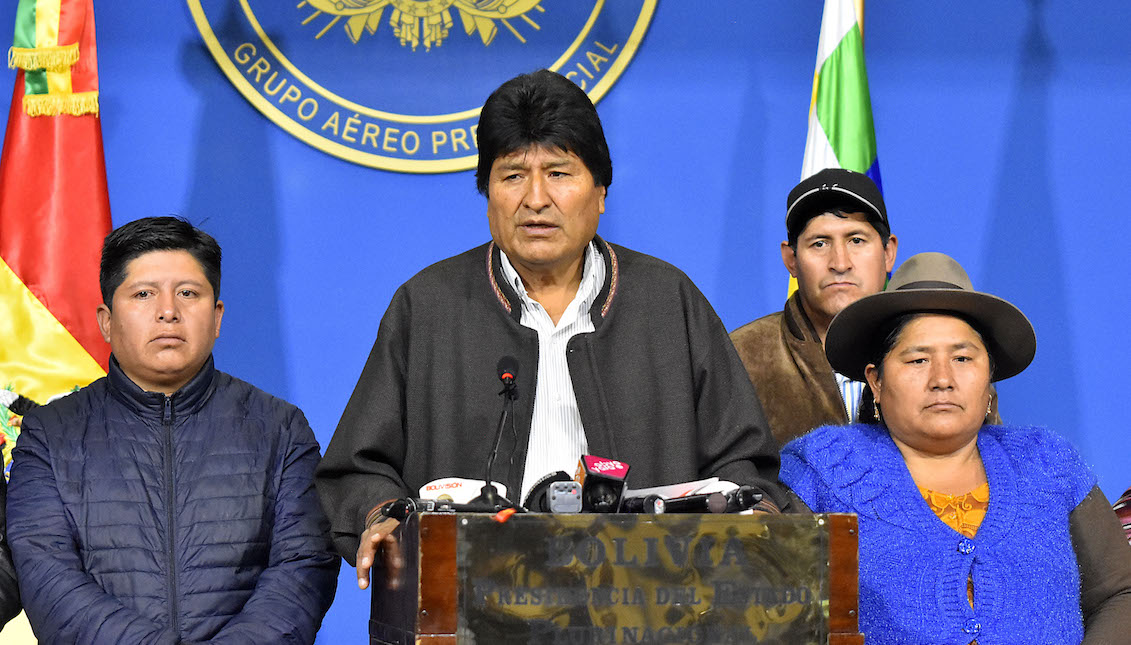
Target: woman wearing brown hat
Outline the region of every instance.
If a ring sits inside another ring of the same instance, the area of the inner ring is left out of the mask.
[[[781,477],[813,511],[858,513],[860,529],[860,624],[869,644],[896,643],[1128,643],[1124,623],[1131,614],[1131,550],[1094,476],[1070,443],[1044,428],[985,425],[996,381],[1018,374],[1030,364],[1036,348],[1033,326],[1015,306],[995,296],[974,291],[964,270],[952,259],[940,253],[924,253],[908,259],[892,278],[887,290],[852,303],[831,322],[825,350],[835,371],[868,383],[866,407],[875,423],[820,428],[788,444],[782,451]]]

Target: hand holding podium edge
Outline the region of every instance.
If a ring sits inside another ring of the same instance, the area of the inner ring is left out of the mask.
[[[404,565],[403,556],[399,542],[393,533],[400,524],[399,520],[388,516],[381,512],[375,512],[361,535],[356,557],[356,570],[359,589],[364,590],[370,586],[370,572],[378,552],[382,553],[387,574],[386,584],[388,589],[398,589],[401,583],[401,571]],[[380,503],[376,508],[383,509],[394,500]]]

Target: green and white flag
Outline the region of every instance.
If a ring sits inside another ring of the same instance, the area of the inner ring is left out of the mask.
[[[862,20],[863,2],[858,5],[852,0],[825,0],[808,124],[808,132],[801,175],[802,180],[825,168],[843,168],[867,174],[882,189],[880,178],[869,90],[863,50]]]

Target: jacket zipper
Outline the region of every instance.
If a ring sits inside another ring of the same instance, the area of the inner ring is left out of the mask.
[[[168,560],[167,579],[172,630],[176,638],[180,638],[179,612],[177,592],[176,573],[175,536],[175,496],[173,472],[173,465],[172,402],[170,397],[166,395],[163,406],[162,422],[165,433],[165,472],[167,531],[167,556]]]

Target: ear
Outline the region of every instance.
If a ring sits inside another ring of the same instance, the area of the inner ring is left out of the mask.
[[[781,254],[783,263],[792,277],[797,278],[797,260],[795,250],[789,245],[788,241],[783,241],[781,244]]]
[[[878,403],[881,401],[882,383],[879,377],[879,371],[875,364],[869,363],[865,369],[865,379],[870,390],[871,390],[874,401]]]
[[[223,301],[217,301],[214,308],[215,324],[215,338],[218,338],[220,331],[224,309],[224,305]]]
[[[601,185],[598,203],[598,214],[604,214],[605,210],[605,201],[607,194],[607,187]]]
[[[896,236],[890,234],[888,243],[885,248],[885,259],[886,273],[890,274],[892,272],[896,258],[898,242]]]
[[[100,304],[97,308],[96,313],[98,325],[105,342],[110,343],[111,310],[104,304]]]

